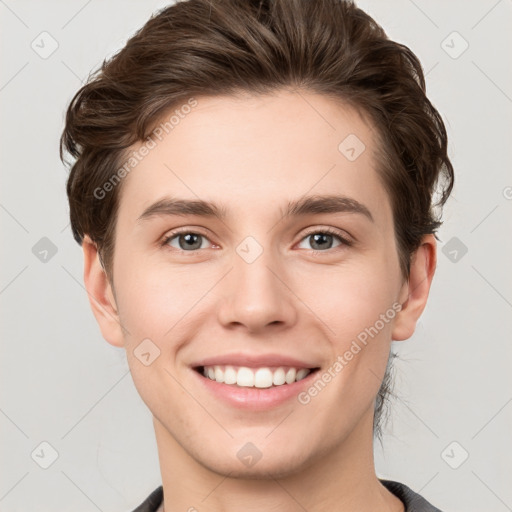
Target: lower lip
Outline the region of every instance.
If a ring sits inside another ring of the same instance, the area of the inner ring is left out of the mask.
[[[211,393],[231,406],[242,409],[259,411],[274,408],[295,397],[309,385],[318,372],[318,370],[310,373],[304,378],[291,384],[285,384],[268,388],[242,387],[217,382],[204,376],[195,370],[192,370],[202,384]]]

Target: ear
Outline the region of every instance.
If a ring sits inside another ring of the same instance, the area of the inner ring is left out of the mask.
[[[96,245],[87,234],[83,240],[82,246],[84,255],[84,282],[87,292],[91,308],[102,333],[104,339],[109,343],[118,347],[123,347],[124,343],[123,334],[113,290],[101,263]]]
[[[400,295],[400,301],[402,308],[395,318],[395,321],[392,333],[392,339],[398,341],[406,340],[412,336],[415,330],[416,324],[426,305],[437,262],[437,243],[434,235],[430,234],[424,236],[420,245],[416,252],[412,255],[410,269],[410,275],[408,281],[404,283]]]

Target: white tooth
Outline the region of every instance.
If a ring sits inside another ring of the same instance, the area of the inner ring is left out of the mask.
[[[285,380],[287,384],[291,384],[291,383],[295,382],[296,375],[296,371],[295,368],[290,368],[286,373],[286,375]]]
[[[226,366],[224,372],[224,383],[227,384],[236,384],[237,380],[237,373],[233,367],[231,366]]]
[[[254,387],[254,375],[253,371],[249,368],[245,367],[239,367],[237,375],[237,380],[236,382],[238,386],[249,387]]]
[[[285,382],[285,373],[284,369],[281,367],[274,372],[273,377],[273,384],[276,385],[283,385]]]
[[[266,368],[261,368],[256,371],[254,378],[254,383],[255,387],[260,388],[267,388],[272,386],[272,373],[270,369]]]
[[[306,377],[310,372],[310,371],[311,370],[302,368],[303,369],[298,370],[296,376],[296,381],[299,381]]]
[[[241,367],[237,368],[226,364],[224,371],[220,365],[217,365],[203,368],[203,373],[205,377],[220,383],[231,384],[235,384],[242,387],[268,388],[272,386],[279,386],[286,383],[291,384],[304,378],[311,372],[309,369],[303,368],[298,370],[294,368],[290,368],[286,371],[282,366],[273,371],[267,367],[257,369],[257,370],[247,367]]]
[[[220,383],[224,382],[224,373],[220,366],[214,366],[214,372],[215,380]]]

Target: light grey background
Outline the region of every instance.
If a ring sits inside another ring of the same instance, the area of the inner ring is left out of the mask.
[[[57,154],[66,106],[87,75],[126,41],[165,1],[88,0],[56,1],[0,0],[0,44],[1,172],[0,217],[2,232],[0,279],[1,327],[0,435],[1,443],[0,511],[130,511],[161,482],[150,413],[137,394],[128,371],[124,351],[104,342],[91,312],[83,285],[82,251],[71,236],[65,190],[66,172]],[[511,166],[512,74],[510,64],[512,1],[365,0],[358,3],[374,17],[392,38],[407,45],[418,55],[427,74],[428,96],[443,115],[449,133],[450,153],[456,172],[456,188],[445,210],[445,224],[440,231],[439,260],[430,301],[412,340],[393,344],[402,358],[397,363],[396,390],[398,394],[382,448],[376,444],[377,475],[404,482],[443,510],[457,512],[500,512],[512,509],[512,438],[511,333],[512,321],[511,235],[512,183]],[[58,252],[45,254],[37,244],[43,236],[51,240]],[[51,50],[54,39],[59,46],[47,59],[40,55]],[[50,463],[53,449],[59,456],[46,470],[40,466]],[[459,55],[467,40],[469,47]]]

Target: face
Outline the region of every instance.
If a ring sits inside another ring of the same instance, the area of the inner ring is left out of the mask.
[[[236,475],[290,474],[317,462],[327,453],[340,453],[353,439],[370,439],[374,402],[384,373],[392,339],[399,339],[407,329],[406,309],[398,312],[409,293],[400,271],[390,202],[376,169],[374,132],[355,110],[313,93],[282,91],[276,94],[256,97],[197,97],[197,105],[151,150],[123,180],[115,243],[113,313],[99,319],[104,337],[113,345],[124,346],[136,388],[153,414],[161,439],[165,437],[200,465],[220,473]],[[216,206],[218,215],[205,215],[207,208],[174,208],[169,200],[207,202]],[[200,373],[204,367],[221,380],[238,379],[238,384],[217,382]],[[260,387],[251,387],[251,378],[255,378]],[[261,457],[254,466],[248,457]]]

